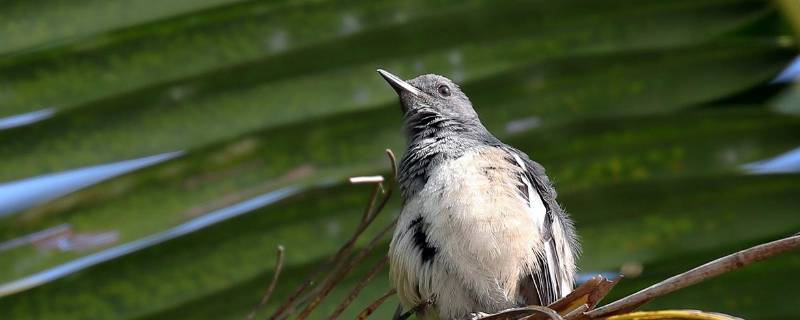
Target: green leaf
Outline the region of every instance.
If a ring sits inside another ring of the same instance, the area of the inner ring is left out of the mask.
[[[306,193],[258,211],[117,259],[20,294],[0,299],[0,315],[4,318],[90,319],[121,318],[140,316],[200,299],[206,306],[200,310],[212,310],[213,318],[233,318],[246,312],[241,305],[209,294],[225,291],[233,296],[246,296],[241,290],[254,288],[250,281],[261,283],[260,271],[272,266],[272,249],[279,243],[287,248],[286,262],[288,273],[297,277],[279,288],[274,301],[279,301],[290,292],[303,273],[292,268],[308,269],[308,264],[321,258],[344,240],[357,220],[368,192],[366,187],[341,186]],[[795,198],[796,175],[749,176],[724,176],[719,177],[676,179],[667,183],[640,183],[611,188],[596,188],[582,192],[562,194],[560,198],[577,222],[585,249],[581,263],[584,270],[613,267],[631,259],[644,263],[699,250],[711,249],[783,234],[800,226],[799,206]],[[395,200],[374,226],[382,226],[397,209]],[[338,301],[333,297],[327,308],[332,308]],[[252,292],[253,301],[257,299],[261,290]],[[39,308],[45,302],[49,308]]]
[[[49,172],[172,151],[196,148],[254,130],[347,111],[372,109],[396,104],[393,94],[375,74],[373,64],[343,69],[296,79],[217,91],[207,83],[238,82],[216,77],[174,88],[167,92],[112,99],[94,107],[70,112],[36,124],[0,132],[0,156],[8,161],[0,162],[0,180],[9,180]],[[608,114],[636,114],[668,111],[717,98],[749,88],[774,76],[792,54],[790,50],[772,45],[734,44],[708,45],[666,50],[650,50],[614,55],[591,55],[535,64],[484,77],[481,81],[464,83],[464,87],[487,122],[532,115],[541,117],[545,123]],[[498,49],[492,47],[462,51],[465,69],[486,75],[499,66],[487,62],[484,50]],[[417,61],[443,61],[450,54],[449,50]],[[389,65],[398,69],[411,68],[415,60],[403,60]],[[509,54],[523,53],[527,48],[524,43],[509,47]]]
[[[797,53],[771,3],[756,0],[600,1],[516,1],[500,5],[489,1],[297,1],[177,0],[162,4],[140,1],[53,0],[9,1],[0,4],[0,125],[7,126],[8,116],[49,108],[54,116],[26,126],[0,130],[0,183],[182,149],[180,157],[112,179],[0,219],[0,319],[242,319],[264,290],[278,243],[287,246],[286,269],[274,299],[258,317],[263,318],[317,265],[349,236],[364,207],[370,188],[343,183],[350,175],[387,174],[384,148],[403,151],[402,119],[395,95],[375,72],[379,66],[406,77],[433,72],[454,78],[474,102],[484,124],[501,139],[525,151],[548,169],[566,209],[575,218],[584,248],[582,270],[615,270],[626,261],[645,265],[644,276],[623,282],[615,295],[630,291],[732,250],[792,232],[799,228],[796,174],[751,175],[742,166],[796,149],[800,120],[795,116],[796,89],[768,83]],[[791,295],[782,295],[759,305],[753,300],[785,287],[798,263],[793,255],[674,296],[650,305],[661,308],[699,308],[755,318],[791,318]],[[372,283],[341,318],[349,318],[389,287],[385,272]],[[365,263],[335,291],[312,317],[327,315],[370,265]],[[63,225],[71,236],[40,239],[11,249],[5,241]],[[393,199],[375,226],[384,225],[399,209],[399,199]],[[388,318],[397,302],[390,299],[373,318]],[[70,243],[99,235],[112,240],[69,247]],[[385,246],[369,256],[373,262],[385,253]]]
[[[12,0],[3,2],[3,9],[0,13],[0,38],[4,39],[0,45],[0,54],[17,54],[76,40],[117,29],[129,27],[177,15],[217,6],[221,4],[238,2],[241,0],[177,0],[155,6],[150,2],[138,0],[132,1],[100,1],[92,0],[70,1],[49,0],[33,2],[21,0]]]
[[[211,212],[286,186],[303,186],[326,180],[342,181],[349,176],[378,171],[386,166],[381,150],[388,145],[400,150],[402,143],[395,124],[397,116],[390,112],[377,110],[326,118],[296,126],[287,126],[241,137],[228,143],[198,151],[166,163],[103,183],[0,221],[0,237],[8,239],[51,226],[68,223],[77,234],[109,230],[119,232],[121,243],[142,238]],[[772,115],[760,110],[708,110],[666,116],[658,115],[588,121],[514,135],[506,141],[520,148],[545,165],[562,193],[669,177],[702,177],[722,173],[738,173],[740,164],[764,159],[796,146],[795,136],[800,120]],[[0,279],[8,280],[27,275],[92,252],[74,253],[49,253],[45,256],[34,256],[35,248],[28,246],[0,253]],[[508,135],[498,128],[494,129],[501,137]]]
[[[189,86],[197,78],[220,79],[214,86],[239,86],[244,81],[294,77],[369,61],[371,69],[390,58],[469,46],[484,46],[486,42],[523,37],[531,42],[525,57],[530,60],[589,51],[614,51],[645,47],[665,47],[702,41],[744,26],[765,15],[770,9],[764,2],[751,0],[726,0],[680,1],[644,3],[630,0],[607,0],[588,3],[580,1],[518,1],[500,7],[489,1],[451,1],[434,3],[420,0],[401,3],[390,1],[362,1],[348,2],[294,1],[289,4],[259,1],[245,2],[160,20],[153,18],[167,15],[171,12],[223,1],[204,0],[199,2],[173,1],[166,5],[132,9],[126,20],[153,21],[23,54],[0,56],[0,116],[29,112],[46,107],[64,110],[98,104],[104,99],[124,95],[123,101],[148,94],[160,95]],[[47,40],[79,31],[63,27],[63,20],[71,20],[70,28],[83,26],[106,29],[128,23],[125,19],[118,19],[116,10],[125,8],[119,1],[70,6],[51,1],[53,7],[30,20],[31,11],[42,6],[18,1],[15,9],[2,11],[20,20],[10,19],[8,28],[0,27],[8,38],[27,42],[44,41],[41,37],[31,34],[28,23],[39,24]],[[126,6],[141,6],[145,1],[134,1]],[[125,108],[140,108],[140,104],[134,103]],[[441,67],[428,65],[425,69],[435,70]]]

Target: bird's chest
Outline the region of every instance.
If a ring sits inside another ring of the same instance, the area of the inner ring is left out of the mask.
[[[446,268],[465,274],[483,274],[499,287],[513,287],[517,277],[533,258],[534,241],[538,241],[539,233],[534,213],[518,192],[518,175],[522,169],[507,161],[496,149],[488,148],[469,152],[458,158],[446,161],[431,169],[427,181],[420,192],[405,205],[402,217],[408,221],[418,220],[425,224],[423,230],[428,244],[436,249],[438,262],[444,264]]]

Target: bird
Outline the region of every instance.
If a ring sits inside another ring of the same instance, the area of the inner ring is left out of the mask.
[[[573,289],[580,246],[572,221],[556,200],[556,192],[542,165],[530,159],[527,154],[501,141],[488,131],[481,122],[469,99],[453,81],[440,75],[426,74],[406,81],[387,71],[378,68],[379,73],[396,92],[402,108],[407,147],[398,167],[397,180],[401,190],[402,206],[389,248],[390,277],[397,292],[402,309],[407,312],[415,311],[419,319],[477,319],[512,308],[531,305],[546,306],[567,295]]]

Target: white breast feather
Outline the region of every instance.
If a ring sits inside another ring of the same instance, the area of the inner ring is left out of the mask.
[[[408,199],[402,211],[390,249],[391,272],[400,298],[406,309],[431,296],[438,296],[439,316],[446,318],[463,315],[473,310],[492,312],[516,306],[521,275],[528,273],[535,264],[537,254],[546,256],[551,270],[557,270],[553,263],[553,252],[534,252],[537,243],[541,243],[541,229],[545,222],[546,209],[540,196],[530,181],[523,180],[528,189],[530,200],[526,211],[519,211],[524,198],[517,192],[518,176],[507,172],[523,173],[527,168],[519,157],[514,156],[520,167],[506,161],[507,152],[488,146],[441,165],[431,172],[427,182],[419,193],[427,196]],[[427,241],[438,250],[432,263],[423,263],[415,246],[412,232],[408,232],[411,222],[421,216],[425,220]],[[497,175],[488,174],[483,168],[495,168]]]

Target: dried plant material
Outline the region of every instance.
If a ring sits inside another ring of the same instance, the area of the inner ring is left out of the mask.
[[[555,311],[549,308],[540,306],[527,306],[529,307],[516,308],[505,310],[499,313],[477,318],[481,320],[565,320],[562,316]]]
[[[581,320],[586,319],[586,317],[584,313],[589,310],[589,306],[585,304],[583,304],[564,315],[565,320]]]
[[[349,182],[353,184],[367,184],[380,183],[384,182],[384,180],[383,176],[364,176],[360,177],[353,177],[349,178]]]
[[[408,311],[399,316],[392,320],[405,320],[410,318],[411,316],[433,304],[435,301],[433,297],[430,298],[425,300],[418,304]]]
[[[284,255],[284,247],[280,245],[277,248],[277,256],[273,276],[264,294],[257,305],[253,307],[251,311],[248,315],[246,319],[249,320],[253,319],[257,311],[265,305],[269,300],[272,294],[273,293],[282,270]]]
[[[572,291],[571,293],[548,306],[549,308],[554,310],[560,314],[565,315],[569,313],[573,310],[583,305],[587,305],[590,308],[594,308],[600,300],[604,298],[619,281],[620,277],[611,282],[601,275],[597,275]]]
[[[691,310],[678,310],[631,312],[642,305],[654,299],[704,280],[800,247],[800,234],[760,245],[720,258],[688,271],[670,278],[638,292],[599,308],[594,308],[623,277],[610,281],[599,274],[574,290],[570,294],[546,307],[540,306],[531,306],[505,310],[499,313],[477,317],[482,320],[589,320],[599,319],[620,320],[735,320],[740,319],[728,315]],[[355,242],[383,209],[392,193],[391,185],[396,181],[397,169],[395,156],[388,148],[386,151],[392,166],[392,181],[384,191],[383,177],[351,177],[351,183],[374,183],[376,187],[372,191],[369,201],[353,236],[324,264],[290,295],[287,301],[280,306],[270,319],[285,319],[298,308],[303,308],[296,320],[306,319],[320,303],[367,255],[396,224],[397,218],[378,232],[364,248],[353,255]],[[336,320],[374,277],[389,262],[385,255],[356,285],[328,319]],[[282,262],[283,252],[281,247],[274,277],[264,297],[247,318],[251,319],[256,310],[267,302],[275,286]],[[379,306],[397,291],[392,289],[372,303],[357,316],[359,320],[367,319]],[[433,299],[428,299],[401,315],[397,312],[393,320],[404,320],[434,303]],[[327,275],[318,284],[317,279],[327,270]],[[642,266],[634,266],[636,270],[632,274],[638,273]]]
[[[380,297],[374,302],[371,304],[358,315],[356,319],[361,320],[367,319],[378,307],[384,303],[386,299],[387,299],[396,293],[396,289],[390,289],[387,293]]]
[[[672,277],[633,294],[587,313],[591,319],[603,318],[632,311],[644,304],[656,298],[705,280],[785,252],[800,247],[800,235],[796,235],[756,246],[715,260],[678,275]]]
[[[367,246],[363,249],[354,257],[350,261],[344,268],[334,272],[334,276],[329,279],[331,280],[324,284],[318,294],[307,306],[296,319],[301,320],[306,319],[310,314],[321,302],[356,266],[362,262],[369,252],[376,247],[380,240],[386,236],[390,231],[394,229],[397,219],[396,219],[388,225],[371,240]]]
[[[740,318],[718,313],[710,313],[694,310],[665,310],[661,311],[642,311],[609,317],[608,320],[743,320]]]
[[[334,320],[338,318],[341,314],[359,294],[367,285],[377,273],[383,269],[386,265],[388,261],[388,256],[384,256],[367,274],[356,286],[350,293],[347,297],[337,308],[334,312],[329,318],[330,320]]]
[[[284,319],[293,313],[297,308],[303,308],[296,319],[302,320],[308,317],[322,301],[352,270],[356,265],[360,263],[388,232],[393,229],[397,219],[385,227],[371,240],[367,246],[356,254],[352,255],[356,241],[372,223],[388,202],[392,193],[391,185],[396,181],[397,166],[395,154],[388,148],[386,152],[392,171],[392,178],[390,186],[384,189],[383,182],[383,177],[357,177],[349,179],[354,183],[371,183],[375,184],[367,205],[355,232],[345,244],[291,294],[288,300],[283,303],[270,318],[271,320]],[[317,279],[328,270],[327,274],[319,283]],[[380,194],[384,194],[379,203],[378,199]],[[342,303],[345,307],[350,303],[346,301]]]

